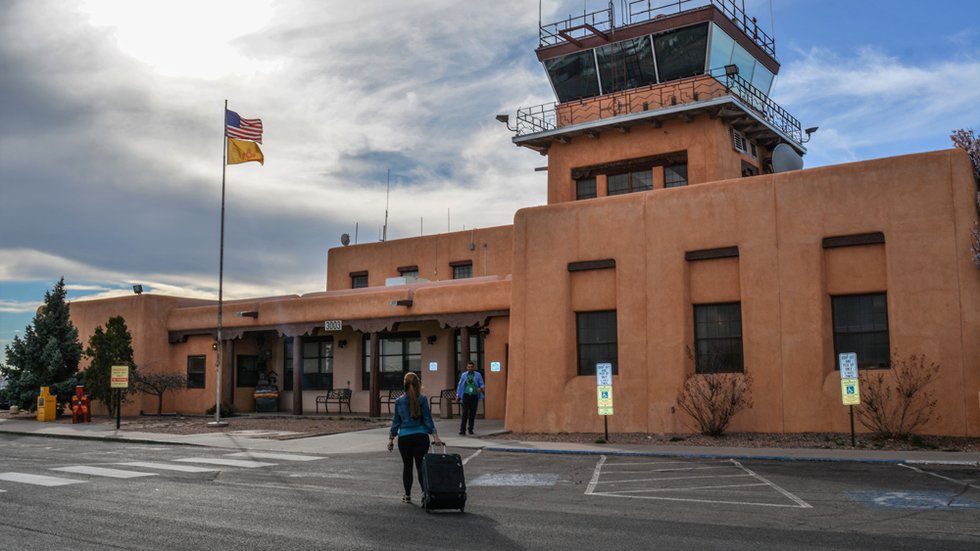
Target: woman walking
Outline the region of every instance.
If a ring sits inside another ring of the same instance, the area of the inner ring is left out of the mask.
[[[409,371],[403,379],[405,394],[396,400],[387,450],[392,451],[395,437],[398,437],[398,446],[403,462],[403,478],[404,490],[403,503],[411,503],[411,490],[413,483],[412,467],[414,462],[420,485],[422,485],[422,459],[429,449],[429,433],[436,445],[442,445],[432,419],[430,406],[427,398],[421,395],[421,386],[419,376]]]

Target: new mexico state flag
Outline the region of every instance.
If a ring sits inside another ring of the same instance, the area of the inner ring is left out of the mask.
[[[250,141],[240,140],[232,138],[227,138],[228,146],[228,157],[227,164],[231,165],[254,161],[264,165],[264,156],[257,143]]]

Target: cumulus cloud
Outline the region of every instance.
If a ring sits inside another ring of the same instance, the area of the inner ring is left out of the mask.
[[[975,107],[980,101],[980,56],[915,65],[904,61],[877,48],[863,47],[847,55],[824,48],[814,48],[800,52],[800,57],[784,66],[774,90],[775,98],[803,121],[804,126],[819,125],[819,133],[814,135],[814,151],[826,162],[867,158],[866,152],[871,148],[896,154],[910,152],[906,146],[909,142],[927,140],[937,149],[952,147],[947,137],[952,129],[979,123]]]

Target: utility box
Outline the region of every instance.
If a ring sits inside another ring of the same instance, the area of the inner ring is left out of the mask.
[[[37,399],[37,420],[43,422],[52,422],[56,420],[57,408],[57,401],[56,396],[50,394],[49,387],[45,386],[40,388],[40,393]]]

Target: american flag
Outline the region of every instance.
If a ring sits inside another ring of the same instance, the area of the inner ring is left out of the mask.
[[[226,136],[242,140],[247,140],[262,143],[262,137],[263,127],[261,119],[250,119],[242,118],[235,112],[230,110],[226,110]]]

